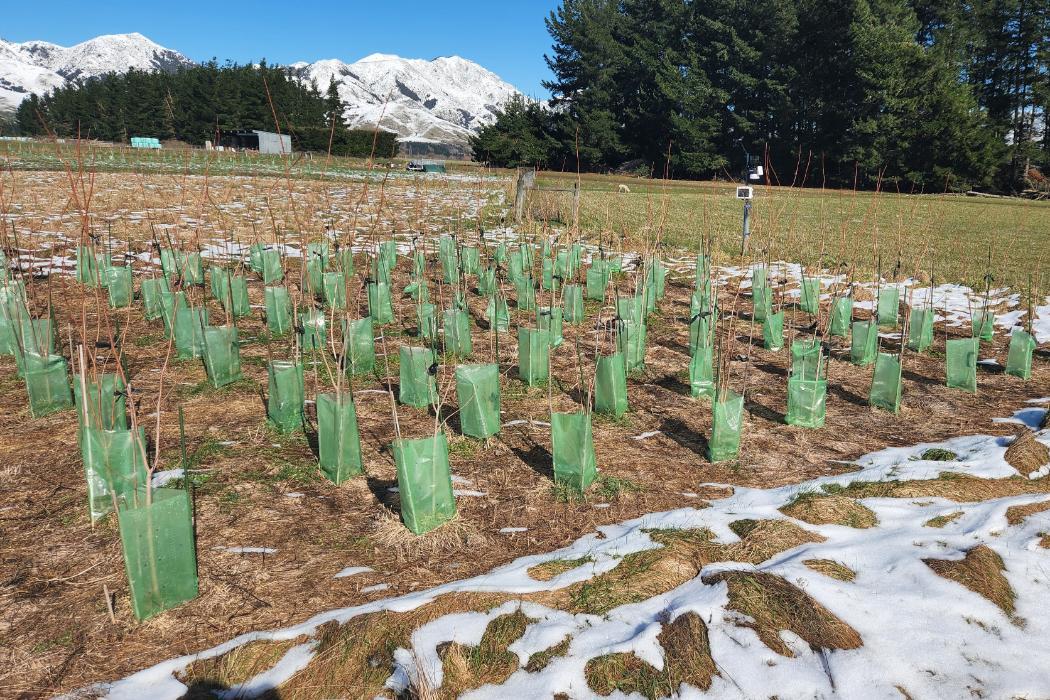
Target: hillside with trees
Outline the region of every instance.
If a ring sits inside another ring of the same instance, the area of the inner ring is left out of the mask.
[[[277,130],[291,135],[294,149],[367,157],[374,151],[380,158],[397,154],[396,136],[390,133],[347,129],[342,117],[345,108],[333,84],[323,93],[314,85],[305,85],[291,78],[283,68],[266,65],[218,64],[214,61],[169,73],[132,70],[124,74],[109,74],[57,89],[41,98],[33,94],[22,102],[15,116],[17,129],[24,135],[77,137],[126,142],[133,136],[150,136],[163,140],[174,139],[201,146],[207,139],[216,142],[219,131],[241,129]]]
[[[546,60],[554,76],[545,86],[553,93],[548,107],[519,100],[507,105],[495,124],[482,130],[472,142],[476,158],[504,166],[533,165],[555,169],[600,171],[623,167],[675,177],[739,177],[746,151],[764,161],[779,182],[893,188],[930,191],[975,187],[1009,191],[1023,188],[1027,168],[1050,166],[1050,133],[1045,125],[1050,89],[1050,0],[840,0],[765,0],[566,0],[545,20],[554,45]]]

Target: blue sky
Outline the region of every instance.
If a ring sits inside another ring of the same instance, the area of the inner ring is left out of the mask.
[[[555,0],[460,0],[446,1],[396,0],[325,2],[302,0],[298,2],[204,2],[190,0],[162,3],[123,0],[87,2],[54,1],[45,9],[35,3],[8,3],[0,23],[0,37],[12,41],[39,39],[67,46],[101,34],[138,32],[197,61],[214,57],[246,62],[262,58],[279,63],[337,58],[350,62],[374,52],[391,53],[416,59],[456,54],[477,62],[533,97],[547,97],[540,81],[550,76],[542,57],[550,49],[550,39],[542,21],[559,3]]]

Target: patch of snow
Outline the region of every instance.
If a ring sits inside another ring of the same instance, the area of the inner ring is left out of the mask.
[[[245,554],[273,554],[278,551],[277,549],[264,547],[234,547],[216,546],[213,549],[230,553]]]
[[[175,469],[159,471],[154,473],[150,482],[152,487],[162,487],[172,481],[184,477],[184,469],[180,468],[175,468]]]
[[[365,573],[373,572],[372,568],[365,566],[351,566],[345,568],[335,575],[334,578],[344,578]]]
[[[504,527],[497,532],[505,534],[519,533],[528,531],[528,527]]]
[[[381,583],[374,585],[365,587],[359,590],[362,593],[367,593],[380,591],[387,590],[391,586],[386,583]]]

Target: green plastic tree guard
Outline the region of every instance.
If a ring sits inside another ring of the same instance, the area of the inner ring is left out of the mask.
[[[111,511],[115,500],[119,503],[126,500],[133,500],[136,490],[145,487],[148,477],[146,460],[148,455],[144,428],[140,427],[136,430],[121,429],[107,430],[91,427],[79,429],[79,439],[88,487],[89,503],[93,520]]]
[[[722,400],[714,400],[712,407],[712,433],[708,443],[707,451],[709,460],[713,463],[734,459],[738,456],[741,436],[743,408],[743,396],[728,390]]]
[[[252,271],[257,273],[261,272],[263,268],[262,257],[263,252],[266,248],[265,244],[261,243],[254,243],[249,248],[249,259],[248,266]]]
[[[220,292],[219,300],[224,309],[235,318],[239,318],[249,315],[251,311],[246,278],[242,275],[229,274],[226,280],[226,285]]]
[[[907,348],[916,352],[923,352],[931,346],[933,341],[934,312],[932,308],[917,308],[911,308],[909,319],[909,328]]]
[[[626,370],[623,354],[616,352],[611,354],[598,356],[596,364],[594,410],[601,414],[613,416],[619,418],[625,413],[628,407],[626,376]]]
[[[126,405],[126,398],[123,382],[118,373],[103,373],[97,376],[97,381],[90,378],[83,380],[83,384],[87,390],[88,400],[86,408],[83,404],[82,380],[79,374],[73,375],[73,392],[79,427],[88,426],[105,430],[124,430],[128,428]]]
[[[973,334],[981,340],[988,341],[992,340],[994,336],[994,329],[995,315],[991,310],[975,311],[973,318]]]
[[[518,377],[532,387],[549,379],[549,359],[550,335],[547,331],[535,328],[522,327],[518,328]]]
[[[327,342],[327,319],[325,313],[319,309],[309,308],[300,310],[299,314],[300,338],[300,346],[303,351],[314,351],[323,350]]]
[[[181,251],[167,248],[162,248],[160,252],[160,256],[162,272],[169,283],[178,282],[182,280],[182,275],[183,255]]]
[[[784,344],[783,333],[784,311],[782,310],[776,313],[770,314],[763,320],[763,341],[765,349],[776,352],[783,349]]]
[[[267,416],[270,422],[280,431],[286,433],[302,429],[304,425],[304,399],[305,389],[303,364],[284,360],[272,360],[268,366],[268,387]]]
[[[510,326],[510,317],[508,305],[504,298],[497,296],[493,296],[488,303],[485,314],[485,318],[492,327],[494,323],[498,331],[508,331]]]
[[[554,277],[566,280],[570,278],[572,273],[571,257],[569,251],[565,250],[560,250],[555,254],[554,263]]]
[[[435,529],[456,516],[456,509],[449,466],[447,437],[439,432],[432,437],[417,439],[395,439],[393,445],[403,523],[415,534],[420,535]]]
[[[18,336],[18,344],[19,352],[15,354],[20,377],[25,369],[24,356],[29,354],[44,357],[55,353],[55,335],[54,322],[50,317],[42,318],[31,318],[27,315],[22,317],[19,327]]]
[[[125,308],[131,306],[133,299],[133,290],[132,271],[130,267],[122,266],[115,266],[107,269],[106,273],[107,281],[108,299],[110,308]]]
[[[326,242],[313,242],[307,244],[306,256],[308,261],[316,262],[322,271],[327,270],[329,264],[330,254],[330,245]]]
[[[586,298],[590,300],[603,301],[609,280],[609,274],[604,265],[599,264],[598,260],[587,270],[586,277]]]
[[[354,257],[354,253],[352,248],[347,247],[340,250],[337,255],[338,268],[348,280],[355,275]]]
[[[692,317],[689,326],[689,343],[690,355],[693,355],[698,347],[707,347],[713,345],[714,341],[714,323],[708,312],[699,312]]]
[[[265,288],[264,294],[266,321],[269,332],[278,336],[286,334],[292,326],[291,303],[287,287],[281,286],[270,286]]]
[[[542,289],[548,291],[554,291],[558,288],[555,283],[554,270],[554,261],[549,257],[543,256],[541,266],[541,281]]]
[[[619,273],[623,271],[623,258],[619,255],[613,255],[606,258],[609,268],[610,273]]]
[[[393,240],[385,240],[380,242],[379,247],[379,261],[388,271],[392,271],[396,267],[397,257],[397,242]]]
[[[536,290],[532,278],[528,276],[521,276],[515,283],[517,299],[517,309],[524,311],[532,311],[536,309]]]
[[[834,337],[849,337],[852,318],[852,313],[853,299],[849,296],[835,298],[832,307],[829,334]]]
[[[461,428],[464,435],[481,439],[492,437],[500,431],[500,409],[501,403],[499,377],[499,368],[497,364],[482,364],[478,365],[458,365],[455,370],[455,378]]]
[[[869,405],[896,413],[899,411],[901,400],[901,365],[897,354],[879,352],[875,364],[869,398]]]
[[[639,297],[624,297],[616,299],[616,305],[617,317],[622,320],[628,320],[639,324],[643,323],[645,317],[644,313],[643,300]]]
[[[373,372],[375,367],[375,343],[373,323],[370,316],[357,319],[344,319],[342,326],[343,341],[345,348],[345,356],[344,360],[346,371],[353,375]]]
[[[394,318],[394,313],[391,296],[389,283],[385,282],[374,282],[368,284],[367,292],[369,309],[369,314],[372,318],[374,323],[381,325],[393,322]]]
[[[753,310],[753,319],[757,322],[764,322],[768,317],[772,315],[772,290],[767,286],[755,287],[752,292]]]
[[[651,281],[642,289],[640,293],[642,300],[642,307],[645,311],[647,317],[655,311],[656,307],[657,296],[655,286]]]
[[[710,279],[711,267],[711,260],[709,256],[698,254],[696,258],[695,267],[695,286],[700,287]]]
[[[442,278],[446,284],[456,284],[459,280],[459,259],[453,250],[450,254],[443,254],[439,256],[440,263],[442,271]],[[511,274],[511,280],[516,278]]]
[[[228,270],[218,265],[211,265],[209,269],[209,289],[213,297],[221,303],[225,295],[229,285],[228,279],[230,274]]]
[[[267,285],[271,285],[280,282],[284,279],[284,273],[281,260],[280,251],[276,249],[267,249],[262,251],[261,256],[261,269],[257,271],[261,274],[263,283]]]
[[[584,314],[583,291],[579,285],[573,284],[566,284],[563,289],[563,320],[571,324],[578,324],[584,321]]]
[[[1037,344],[1035,338],[1024,330],[1017,328],[1012,332],[1009,348],[1005,373],[1026,380],[1030,379],[1031,373],[1032,356]]]
[[[592,484],[597,475],[591,417],[586,410],[572,413],[552,413],[551,420],[553,461],[555,483],[565,485],[582,493]]]
[[[204,353],[203,360],[208,378],[212,385],[217,388],[230,384],[242,378],[238,334],[237,328],[233,326],[209,326],[204,329]]]
[[[460,251],[461,267],[464,274],[471,275],[477,275],[480,270],[480,253],[477,247],[469,246],[463,246]]]
[[[691,296],[690,301],[690,316],[694,318],[697,314],[704,313],[708,316],[717,316],[717,303],[715,298],[708,294],[704,294],[703,290],[695,290]]]
[[[715,389],[713,369],[713,345],[704,347],[697,347],[690,359],[689,370],[690,393],[693,398],[703,398],[714,399]]]
[[[198,594],[196,555],[192,519],[192,509],[188,492],[180,489],[156,488],[151,491],[149,503],[143,493],[136,498],[137,502],[121,507],[118,518],[126,572],[128,577],[133,612],[138,620],[144,620],[196,598]]]
[[[812,428],[818,428],[823,427],[825,419],[827,383],[825,379],[805,379],[794,375],[788,379],[788,405],[785,420],[789,425]]]
[[[633,320],[620,318],[617,323],[617,350],[624,355],[627,373],[643,370],[645,366],[646,342],[647,328],[644,322],[637,322]]]
[[[878,325],[884,327],[895,327],[898,325],[899,309],[899,289],[896,287],[884,287],[879,290],[877,310],[877,315]]]
[[[202,258],[200,252],[196,252],[186,254],[183,259],[182,276],[183,283],[187,285],[203,285],[205,280],[204,268]]]
[[[56,355],[35,356],[27,353],[25,357],[25,369],[24,373],[31,414],[35,419],[73,406],[73,401],[67,374],[67,363],[64,357]]]
[[[364,472],[356,410],[352,395],[347,391],[338,394],[334,392],[317,394],[316,401],[318,432],[319,464],[322,472],[329,480],[338,485],[350,478]]]
[[[666,285],[666,268],[659,259],[654,259],[652,268],[653,272],[653,285],[655,289],[655,293],[656,299],[663,299],[665,295]]]
[[[174,328],[174,335],[177,358],[182,359],[193,359],[202,357],[204,352],[204,339],[203,328],[208,325],[209,319],[208,310],[203,307],[179,307],[176,312]]]
[[[341,272],[335,271],[333,272],[325,272],[322,277],[322,283],[324,295],[324,300],[327,308],[341,311],[347,309],[346,279]]]
[[[304,281],[306,287],[306,291],[309,295],[317,297],[323,295],[323,283],[324,267],[319,259],[312,259],[308,258],[306,262]]]
[[[564,342],[563,331],[563,322],[562,309],[557,307],[539,307],[537,310],[537,328],[548,331],[550,338],[551,347],[558,347]]]
[[[161,298],[161,292],[167,289],[167,280],[163,277],[155,277],[142,280],[140,291],[143,302],[144,311],[144,315],[147,320],[155,320],[163,316],[163,306]]]
[[[819,312],[820,302],[820,291],[821,285],[819,279],[809,279],[803,278],[801,289],[801,309],[806,313],[815,315]]]
[[[756,265],[752,267],[751,285],[753,289],[767,286],[768,271],[765,265]],[[700,276],[698,268],[697,280],[699,285]]]
[[[949,339],[946,343],[946,383],[948,387],[962,389],[973,393],[977,391],[976,363],[978,350],[979,338],[963,338],[961,339]]]
[[[418,305],[416,311],[418,331],[418,337],[429,343],[434,342],[437,338],[438,332],[437,309],[436,305],[429,303],[423,303]]]
[[[164,323],[166,336],[170,338],[174,331],[177,312],[181,309],[186,308],[188,304],[185,292],[173,292],[166,288],[161,290],[160,297],[163,312],[162,319]]]
[[[479,295],[488,297],[493,295],[496,289],[495,272],[494,268],[485,268],[480,274],[478,278],[478,285],[477,287]]]
[[[399,399],[400,403],[418,408],[424,408],[437,402],[437,393],[436,380],[432,370],[436,363],[435,353],[429,348],[400,346],[400,376]]]
[[[851,351],[851,362],[858,366],[866,366],[872,364],[876,359],[878,351],[878,327],[875,323],[868,321],[855,321],[852,326]]]
[[[825,359],[819,339],[813,338],[795,339],[791,345],[791,364],[790,373],[792,377],[808,380],[816,380],[823,377],[825,370]]]
[[[469,357],[472,353],[472,341],[470,331],[470,320],[467,312],[459,309],[447,309],[443,315],[444,345],[445,352],[453,354],[459,357]]]
[[[107,272],[110,267],[112,267],[112,257],[108,254],[98,254],[96,257],[96,266],[98,278],[98,286],[105,289],[108,285],[108,276]]]
[[[81,283],[93,287],[98,285],[98,272],[96,254],[93,246],[78,246],[76,252],[76,260],[77,280]]]

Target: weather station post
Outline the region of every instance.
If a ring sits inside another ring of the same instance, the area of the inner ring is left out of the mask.
[[[746,252],[750,234],[750,220],[752,205],[752,201],[754,197],[754,187],[747,183],[760,181],[764,174],[764,168],[760,165],[752,167],[753,157],[741,146],[745,154],[743,174],[743,185],[736,187],[736,198],[743,201],[743,216],[742,235],[741,256]]]

